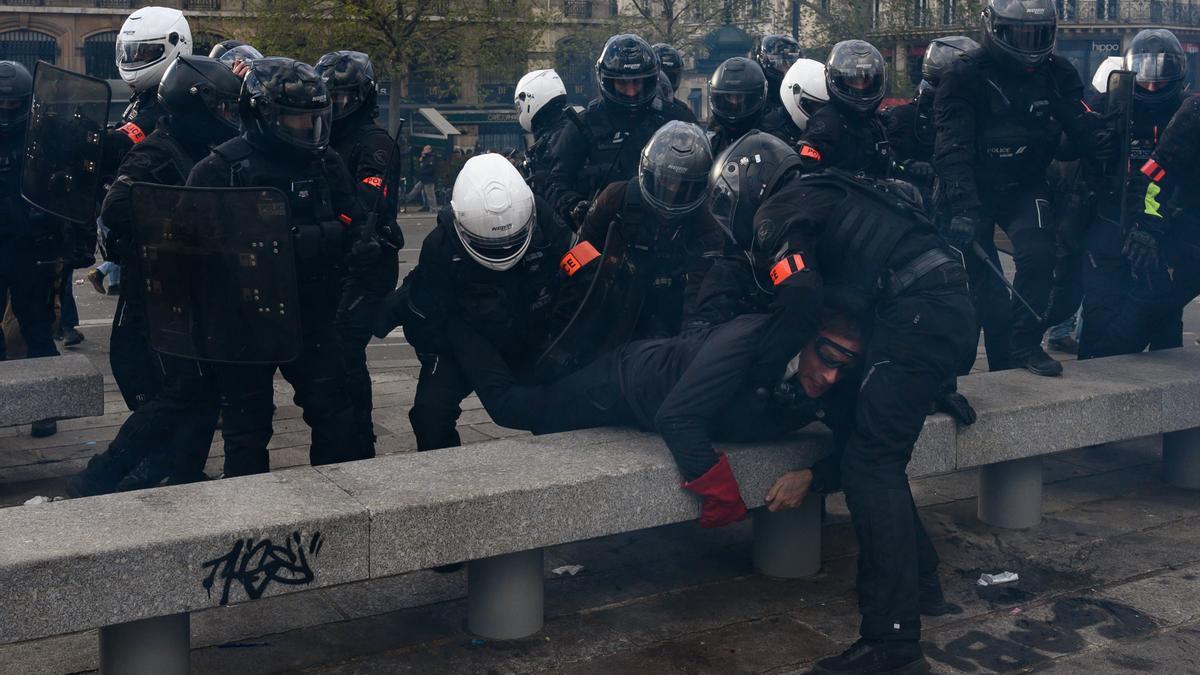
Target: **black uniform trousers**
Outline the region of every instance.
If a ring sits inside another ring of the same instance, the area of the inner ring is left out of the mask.
[[[842,481],[859,548],[857,585],[862,619],[860,633],[867,639],[917,640],[920,633],[918,577],[934,572],[938,558],[921,524],[910,491],[906,470],[914,445],[943,383],[953,378],[964,354],[975,351],[975,318],[961,267],[947,265],[925,276],[902,295],[879,304],[864,361],[865,369],[855,404],[854,423],[841,460]]]
[[[155,363],[159,370],[162,386],[154,396],[139,406],[122,425],[117,435],[105,452],[93,457],[83,472],[71,481],[71,496],[85,496],[152,487],[169,477],[171,483],[191,482],[202,479],[218,416],[218,396],[211,366],[197,361],[155,353]]]
[[[123,276],[120,295],[113,319],[110,343],[110,365],[121,394],[129,410],[136,410],[156,395],[162,386],[161,368],[147,338],[146,310],[142,287],[143,281],[134,264],[127,264],[122,269]]]
[[[992,236],[993,224],[998,224],[1012,243],[1016,271],[1013,280],[1014,287],[1039,314],[1044,314],[1049,303],[1057,252],[1056,230],[1044,184],[987,195],[978,239],[987,251],[993,251]],[[985,344],[988,348],[989,365],[992,370],[1002,370],[992,364],[992,345],[999,352],[1004,322],[1009,324],[1009,347],[1012,355],[1025,353],[1040,346],[1044,330],[1040,321],[1031,314],[1017,298],[1013,298],[989,269],[970,260],[972,284],[979,284],[979,320],[985,331]],[[989,343],[987,334],[989,327],[999,334]]]
[[[224,475],[228,477],[268,472],[270,468],[267,446],[273,434],[273,379],[278,369],[295,390],[294,402],[303,410],[303,418],[311,430],[310,461],[314,466],[369,457],[372,449],[371,438],[356,421],[353,401],[348,387],[343,348],[334,323],[340,288],[328,278],[302,280],[300,289],[303,350],[295,361],[279,365],[239,364],[215,364],[214,369],[220,394],[220,407],[223,420],[222,431],[225,447]]]
[[[363,279],[348,274],[343,283],[343,290],[335,318],[335,325],[342,345],[344,362],[347,369],[348,392],[352,400],[355,416],[362,433],[371,440],[371,448],[366,457],[374,457],[374,436],[372,416],[372,386],[367,364],[366,348],[372,337],[372,330],[379,307],[384,297],[396,287],[399,272],[398,251],[390,246],[384,245],[379,259]]]
[[[52,336],[56,272],[54,265],[37,265],[37,260],[49,260],[55,256],[49,245],[42,245],[33,237],[16,237],[0,237],[0,318],[5,312],[7,303],[11,302],[13,314],[19,322],[21,333],[27,347],[27,356],[32,358],[58,355]],[[6,360],[7,354],[4,337],[0,333],[0,360]]]

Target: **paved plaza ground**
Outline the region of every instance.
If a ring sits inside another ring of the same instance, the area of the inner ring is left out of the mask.
[[[844,502],[837,496],[828,499],[821,574],[811,579],[786,581],[761,577],[752,572],[749,522],[711,532],[687,523],[546,549],[546,627],[531,638],[506,643],[477,640],[464,629],[466,573],[421,572],[193,613],[193,671],[200,673],[340,673],[447,672],[682,673],[803,672],[813,660],[837,652],[856,637],[855,544]],[[926,652],[936,672],[1200,673],[1200,493],[1167,487],[1160,481],[1159,440],[1151,439],[1062,453],[1046,460],[1045,518],[1038,528],[1018,532],[985,526],[975,518],[976,473],[966,472],[914,481],[913,493],[943,561],[941,575],[948,597],[964,611],[926,621]],[[110,442],[127,413],[107,364],[107,324],[116,301],[76,285],[87,340],[79,347],[105,374],[105,416],[60,422],[57,436],[32,440],[26,427],[0,429],[0,505],[17,508],[33,495],[62,495],[64,481]],[[412,451],[415,445],[407,417],[419,364],[398,333],[370,347],[380,454]],[[97,636],[90,632],[0,647],[0,673],[61,673],[93,670],[97,664]],[[285,382],[277,380],[276,432],[270,446],[273,469],[307,463],[307,431]],[[465,403],[459,431],[467,444],[518,434],[495,426],[473,397]],[[980,573],[1018,572],[1019,582],[993,587],[977,586]],[[428,217],[410,217],[404,223],[413,247],[431,224]],[[1190,346],[1200,325],[1200,306],[1191,306],[1185,319]],[[223,454],[218,434],[207,472],[219,476]],[[570,564],[583,566],[576,576],[554,571]],[[416,249],[403,252],[406,267],[416,260]]]

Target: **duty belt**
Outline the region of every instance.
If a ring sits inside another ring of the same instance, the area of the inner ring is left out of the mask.
[[[927,274],[948,264],[958,264],[958,260],[941,248],[929,250],[919,255],[898,270],[890,270],[881,275],[879,285],[883,295],[890,298],[896,297],[912,286]]]

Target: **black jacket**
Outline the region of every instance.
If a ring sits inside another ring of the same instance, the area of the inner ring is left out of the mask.
[[[401,149],[394,147],[393,140],[386,130],[376,124],[372,118],[353,121],[342,121],[331,137],[331,146],[343,160],[354,182],[359,202],[365,210],[376,209],[377,225],[381,239],[398,249],[404,246],[403,234],[395,222],[399,201],[400,159],[403,155]]]
[[[822,107],[813,114],[801,139],[799,151],[806,171],[812,172],[833,168],[855,173],[860,172],[875,176],[886,176],[890,173],[893,161],[883,124],[877,114],[866,116],[852,116],[841,111],[836,105],[829,104]]]

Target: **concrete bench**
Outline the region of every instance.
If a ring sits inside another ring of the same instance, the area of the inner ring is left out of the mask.
[[[46,419],[63,419],[103,415],[103,377],[84,355],[68,354],[63,356],[5,361],[0,361],[0,427],[24,424]]]
[[[679,475],[659,438],[628,430],[600,429],[539,437],[524,437],[428,453],[386,456],[374,460],[3,510],[0,516],[0,644],[99,627],[102,672],[186,672],[189,655],[189,612],[280,594],[393,575],[459,561],[468,561],[468,625],[473,632],[497,640],[535,633],[542,625],[543,547],[694,519],[699,512],[696,499],[679,488]],[[1046,453],[1165,432],[1166,464],[1173,481],[1200,489],[1200,349],[1069,364],[1065,377],[1050,381],[1017,371],[964,377],[961,388],[974,400],[981,417],[974,427],[959,432],[945,415],[928,419],[909,472],[915,477],[982,466],[980,514],[1003,525],[1010,499],[1032,499],[1040,514],[1040,481],[1033,492],[1030,463]],[[779,577],[812,574],[819,568],[819,498],[792,512],[755,515],[755,561],[760,570]],[[728,447],[747,504],[755,508],[780,472],[811,464],[829,448],[828,434],[818,429],[775,443]]]

